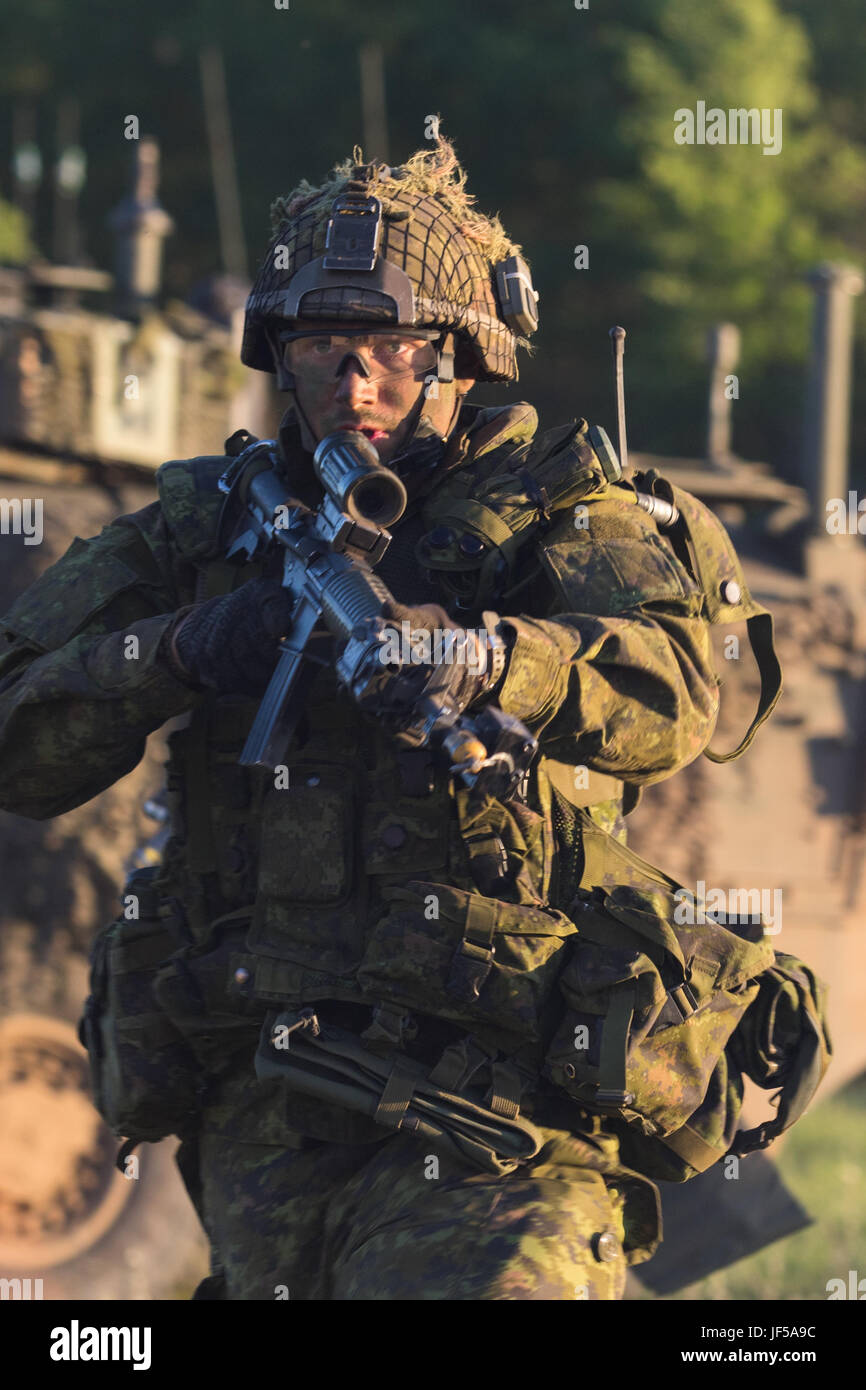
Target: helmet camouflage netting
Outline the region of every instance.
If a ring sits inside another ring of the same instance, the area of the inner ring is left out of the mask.
[[[286,197],[278,198],[270,210],[274,235],[248,299],[241,359],[248,366],[271,372],[275,369],[265,329],[279,321],[357,320],[453,330],[464,349],[458,360],[458,373],[490,381],[517,380],[516,346],[529,347],[525,335],[535,327],[534,293],[519,246],[509,240],[498,217],[486,217],[475,210],[473,197],[465,191],[466,176],[450,143],[441,136],[432,148],[419,150],[401,167],[362,162],[362,151],[356,146],[353,159],[336,166],[330,179],[318,187],[304,180]],[[358,262],[348,270],[334,270],[334,240],[325,248],[331,222],[339,224],[345,256],[338,264],[351,266],[355,228],[361,227],[360,238],[373,238],[367,247],[376,268]],[[381,219],[374,234],[376,202],[381,205]],[[519,296],[517,311],[512,300],[502,304],[504,294]],[[354,215],[342,222],[345,211]]]

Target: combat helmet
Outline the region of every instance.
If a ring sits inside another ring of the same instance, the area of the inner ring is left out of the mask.
[[[419,150],[401,167],[364,161],[358,146],[352,158],[335,167],[329,181],[317,188],[305,181],[271,206],[273,237],[247,301],[241,360],[251,368],[275,372],[268,334],[287,322],[360,320],[443,331],[437,343],[439,381],[451,381],[455,374],[483,381],[517,381],[516,350],[537,327],[537,296],[519,246],[509,240],[498,218],[478,214],[452,145],[441,136],[431,148]],[[455,353],[443,351],[447,333],[454,333]]]

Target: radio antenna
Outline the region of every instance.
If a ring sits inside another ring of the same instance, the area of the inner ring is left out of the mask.
[[[628,459],[625,414],[623,364],[626,330],[620,326],[614,326],[609,330],[612,346],[614,362],[618,436],[618,452],[623,475],[628,473]]]

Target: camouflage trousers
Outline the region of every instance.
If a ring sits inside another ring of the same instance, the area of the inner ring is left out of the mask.
[[[647,1181],[636,1207],[628,1185],[581,1164],[591,1153],[569,1135],[542,1129],[547,1142],[532,1164],[504,1177],[481,1173],[435,1151],[435,1143],[397,1134],[375,1143],[347,1144],[283,1138],[279,1143],[251,1142],[204,1128],[196,1142],[182,1146],[179,1161],[188,1185],[191,1166],[197,1168],[199,1214],[211,1243],[214,1277],[198,1296],[245,1300],[614,1300],[623,1297],[627,1265],[649,1257],[658,1242],[658,1193]]]

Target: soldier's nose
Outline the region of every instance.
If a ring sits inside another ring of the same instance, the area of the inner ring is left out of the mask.
[[[343,401],[359,401],[372,402],[376,397],[376,386],[370,379],[359,370],[359,364],[356,358],[350,358],[340,376],[335,393],[336,399]]]

